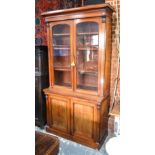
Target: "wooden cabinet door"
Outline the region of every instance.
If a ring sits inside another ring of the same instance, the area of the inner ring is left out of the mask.
[[[49,60],[50,80],[50,85],[58,89],[72,89],[73,87],[73,67],[71,66],[73,57],[72,53],[73,51],[73,30],[72,21],[60,21],[62,22],[58,22],[50,23],[49,31],[48,35],[49,49]]]
[[[75,42],[74,47],[75,51],[74,49],[75,60],[76,66],[74,71],[75,79],[75,91],[90,94],[97,94],[99,93],[101,77],[100,76],[101,69],[100,71],[101,66],[100,61],[101,63],[101,52],[103,53],[101,47],[101,38],[105,36],[100,37],[102,36],[100,35],[101,29],[101,18],[86,18],[84,19],[78,19],[74,21],[74,29],[75,33],[74,42]]]
[[[51,96],[50,98],[49,96],[48,109],[48,124],[50,128],[57,130],[62,131],[66,133],[69,133],[70,129],[70,110],[69,112],[70,106],[69,108],[70,104],[70,103],[68,99],[57,96]]]
[[[96,119],[96,109],[94,104],[89,103],[86,101],[81,101],[77,99],[78,100],[73,100],[71,104],[72,104],[72,133],[75,138],[78,138],[86,140],[91,140],[95,139],[96,135],[96,123],[95,125]]]

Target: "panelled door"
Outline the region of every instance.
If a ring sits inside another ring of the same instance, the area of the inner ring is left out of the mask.
[[[55,130],[64,132],[65,133],[70,133],[70,100],[67,99],[60,96],[59,96],[51,95],[53,96],[49,96],[48,101],[47,107],[48,113],[47,118],[48,116],[48,125]]]
[[[97,120],[97,116],[96,105],[88,102],[88,101],[76,99],[72,99],[71,104],[72,113],[71,111],[72,118],[71,127],[72,125],[72,134],[74,138],[86,139],[89,140],[93,141],[97,136],[96,137]]]

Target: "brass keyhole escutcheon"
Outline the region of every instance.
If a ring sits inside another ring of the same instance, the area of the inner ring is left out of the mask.
[[[71,66],[75,66],[74,60],[71,64]]]

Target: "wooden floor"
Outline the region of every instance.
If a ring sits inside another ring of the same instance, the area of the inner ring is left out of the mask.
[[[58,138],[55,137],[47,134],[36,131],[35,134],[35,155],[57,155],[59,151],[59,142]]]

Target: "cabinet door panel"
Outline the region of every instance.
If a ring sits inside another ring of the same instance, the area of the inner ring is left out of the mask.
[[[51,109],[50,108],[51,126],[53,128],[67,132],[69,131],[70,121],[69,103],[69,100],[63,98],[55,97],[51,97],[50,100],[50,105],[49,105]]]
[[[92,91],[98,91],[98,63],[99,43],[99,24],[98,20],[93,19],[89,20],[86,19],[78,21],[77,19],[76,24],[76,55],[75,53],[76,57],[76,88],[78,89]]]
[[[52,53],[52,65],[51,63],[52,69],[52,82],[54,86],[61,86],[68,88],[72,88],[72,69],[71,65],[72,57],[72,22],[70,21],[66,21],[68,22],[63,22],[55,23],[51,25],[51,38],[50,43],[52,48],[51,51],[52,49],[51,55]]]
[[[93,139],[95,130],[95,126],[93,125],[95,125],[94,121],[95,123],[95,116],[94,105],[90,104],[85,104],[85,102],[77,101],[76,100],[72,102],[73,110],[73,135],[79,137],[86,139]]]

